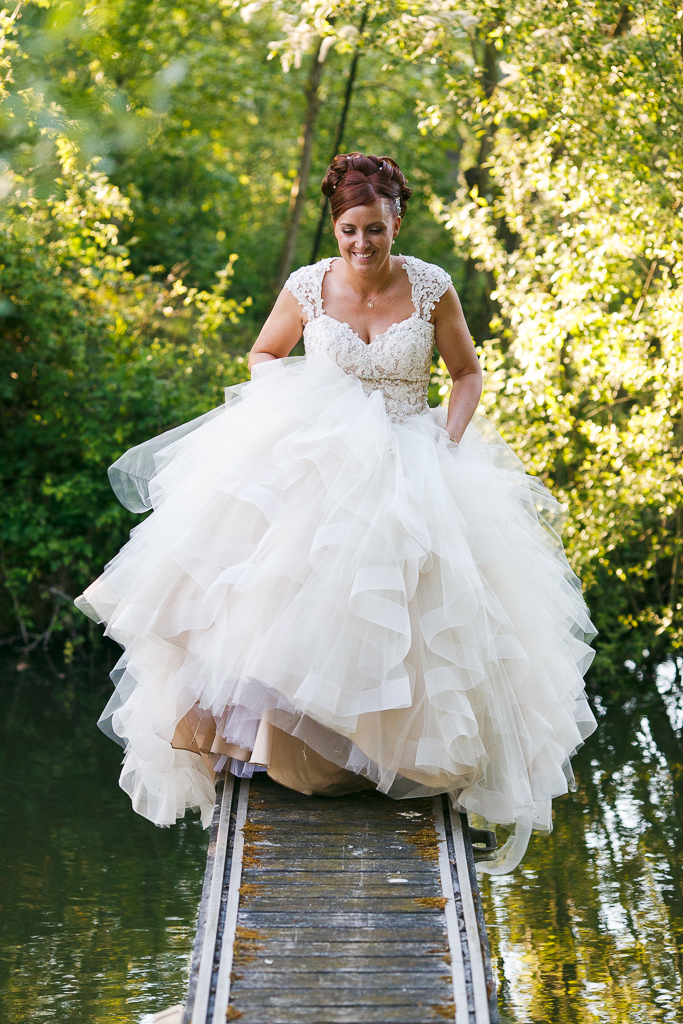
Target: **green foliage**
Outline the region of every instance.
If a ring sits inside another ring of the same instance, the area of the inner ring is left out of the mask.
[[[496,310],[483,354],[487,381],[485,408],[513,442],[532,472],[539,473],[570,507],[569,542],[571,557],[584,579],[602,636],[599,663],[602,670],[627,658],[639,663],[659,660],[682,645],[680,569],[682,516],[680,467],[683,450],[683,278],[680,168],[682,138],[670,108],[677,103],[681,84],[680,17],[669,5],[639,5],[518,3],[491,8],[478,19],[474,41],[484,66],[489,52],[495,83],[480,81],[463,103],[463,70],[452,75],[450,96],[433,120],[467,124],[482,140],[453,203],[434,201],[433,210],[453,233],[457,245],[490,278]]]
[[[134,518],[122,509],[109,489],[106,467],[128,447],[221,403],[222,388],[246,377],[245,360],[225,353],[224,336],[229,324],[237,322],[245,307],[225,295],[236,257],[232,257],[210,291],[186,287],[176,270],[162,282],[131,274],[127,250],[118,243],[119,226],[130,220],[129,201],[94,168],[79,169],[73,144],[57,139],[61,171],[48,198],[37,199],[29,181],[6,169],[3,181],[6,196],[1,225],[3,262],[0,268],[2,343],[0,350],[0,476],[3,511],[0,533],[5,600],[4,619],[13,619],[25,643],[45,642],[53,631],[66,629],[70,636],[69,656],[79,635],[70,601],[97,573],[102,563],[124,542]]]
[[[272,304],[271,287],[296,191],[307,62],[285,74],[277,60],[269,60],[268,42],[279,30],[270,17],[245,21],[236,3],[110,0],[89,4],[72,2],[42,10],[29,8],[21,22],[22,61],[15,61],[15,93],[41,90],[45,104],[62,112],[52,114],[86,157],[103,156],[100,166],[129,199],[134,216],[134,244],[128,239],[132,269],[143,274],[149,267],[186,261],[188,281],[205,288],[232,251],[240,254],[233,283],[234,295],[255,298],[249,320],[253,337]],[[383,70],[385,57],[372,51],[362,56],[344,141],[347,147],[396,155],[417,191],[401,239],[401,251],[436,259],[457,276],[460,267],[447,234],[435,222],[427,206],[433,189],[450,196],[455,184],[448,140],[428,138],[416,131],[415,103],[430,106],[442,94],[443,74],[438,65],[416,64],[395,74]],[[348,74],[349,44],[342,53],[330,52],[325,62],[311,182],[299,240],[297,264],[308,263],[319,213],[319,184],[330,156]],[[38,163],[49,177],[49,144],[17,110],[9,162]],[[321,256],[335,249],[328,229]]]
[[[321,35],[325,57],[310,187],[298,242],[297,264],[307,263],[320,210],[317,183],[329,158],[352,53],[361,54],[344,147],[395,154],[417,190],[401,234],[401,250],[444,265],[454,277],[486,370],[485,408],[533,472],[541,475],[569,507],[569,556],[583,577],[600,632],[597,666],[603,679],[627,658],[647,670],[682,647],[681,594],[683,396],[680,126],[683,20],[675,5],[566,0],[377,1],[360,8],[350,0],[260,0],[244,5],[234,0],[97,0],[41,1],[5,13],[0,133],[7,172],[3,290],[3,416],[9,430],[2,475],[19,479],[5,525],[5,557],[10,588],[28,630],[40,633],[51,614],[50,586],[72,593],[117,546],[128,518],[109,498],[103,468],[125,446],[216,403],[219,387],[241,376],[245,351],[269,307],[287,220],[296,192],[307,63]],[[429,401],[447,398],[449,385],[443,364],[434,366]],[[72,212],[87,193],[91,220]],[[320,256],[334,252],[327,229]]]

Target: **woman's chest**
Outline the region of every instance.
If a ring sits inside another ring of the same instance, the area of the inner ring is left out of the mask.
[[[324,354],[335,361],[346,372],[363,378],[378,377],[402,380],[421,380],[429,376],[434,342],[434,326],[415,315],[393,324],[370,344],[364,343],[349,324],[338,321],[324,314],[308,322],[304,330],[304,342],[307,355]]]

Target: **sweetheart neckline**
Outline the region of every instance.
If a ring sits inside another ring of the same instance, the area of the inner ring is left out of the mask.
[[[424,321],[416,311],[409,317],[391,324],[385,331],[377,335],[371,342],[364,342],[358,333],[353,329],[349,323],[340,320],[322,311],[320,316],[308,321],[306,326],[314,321],[323,317],[329,319],[338,324],[347,328],[355,340],[357,340],[364,348],[369,348],[375,345],[379,339],[384,338],[390,331],[407,323],[414,319],[417,319],[425,323],[433,329],[434,325],[429,321]]]
[[[365,342],[349,323],[340,320],[326,313],[322,307],[322,288],[325,275],[329,272],[332,262],[338,259],[342,259],[340,256],[329,257],[324,261],[327,265],[322,276],[320,284],[320,316],[324,316],[342,326],[347,327],[355,339],[357,339],[364,347],[368,348],[375,344],[381,338],[385,337],[391,330],[404,324],[415,318],[422,319],[419,314],[416,308],[410,317],[409,317],[390,325],[385,331],[378,335],[371,341]],[[399,253],[398,259],[406,261],[401,264],[402,269],[406,272],[410,281],[410,275],[408,271],[408,262],[410,258]],[[415,306],[413,292],[414,286],[411,280],[411,300]],[[429,322],[431,327],[435,326]]]

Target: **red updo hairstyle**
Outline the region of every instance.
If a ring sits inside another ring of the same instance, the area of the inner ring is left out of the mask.
[[[338,154],[330,165],[321,186],[321,191],[330,201],[332,219],[335,223],[341,215],[350,209],[359,206],[371,205],[379,199],[386,198],[394,203],[397,199],[400,204],[400,217],[404,216],[407,209],[407,203],[412,193],[412,189],[408,187],[406,179],[395,161],[388,157],[380,157],[355,152],[348,154]]]

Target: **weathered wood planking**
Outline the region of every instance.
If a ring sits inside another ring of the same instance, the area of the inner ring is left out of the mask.
[[[183,1024],[216,1024],[234,1019],[249,1024],[414,1024],[448,1019],[458,1024],[496,1024],[498,1014],[471,845],[464,816],[452,812],[447,797],[397,802],[371,792],[333,799],[309,797],[284,789],[262,775],[254,782],[229,778],[219,784]]]

